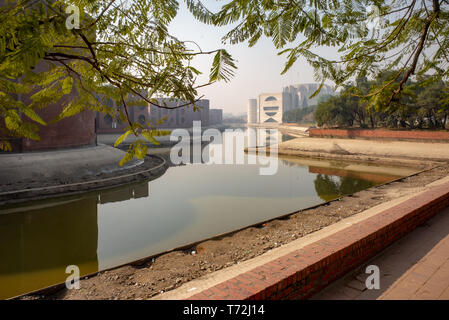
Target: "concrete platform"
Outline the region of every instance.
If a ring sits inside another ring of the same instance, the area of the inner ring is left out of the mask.
[[[13,184],[19,181],[34,180],[45,180],[57,178],[61,180],[75,176],[95,175],[101,173],[123,170],[143,163],[134,159],[124,166],[120,168],[119,163],[125,154],[124,151],[104,145],[87,147],[66,149],[39,152],[15,153],[4,153],[0,154],[0,169],[1,185]]]
[[[156,178],[163,174],[168,167],[165,160],[157,156],[148,156],[143,160],[133,159],[121,168],[119,164],[125,154],[123,150],[104,145],[42,152],[14,153],[0,153],[0,205],[25,201],[65,195],[109,188],[129,183],[133,183]]]

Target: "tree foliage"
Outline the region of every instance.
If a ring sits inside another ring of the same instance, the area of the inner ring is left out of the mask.
[[[351,80],[363,78],[375,79],[380,70],[397,70],[382,82],[365,93],[370,106],[382,103],[384,107],[390,106],[400,98],[409,79],[430,74],[429,83],[448,80],[449,64],[449,2],[445,0],[364,0],[360,1],[342,0],[233,0],[223,5],[219,11],[212,13],[198,0],[189,0],[191,12],[201,21],[218,26],[232,25],[232,29],[222,40],[232,44],[247,41],[250,46],[255,45],[262,35],[270,38],[280,54],[286,55],[285,73],[300,58],[304,59],[314,68],[316,81],[323,83],[327,80],[332,80],[339,88]],[[326,48],[337,48],[341,57],[333,59],[327,58],[317,53],[317,47]]]
[[[133,123],[128,115],[128,108],[143,102],[165,108],[172,108],[160,104],[153,98],[157,95],[164,96],[194,104],[198,99],[197,88],[222,80],[228,81],[236,67],[233,58],[223,49],[206,52],[191,42],[179,40],[168,33],[167,28],[177,13],[180,4],[175,0],[15,0],[3,2],[0,8],[0,121],[0,150],[11,150],[7,137],[14,136],[39,140],[36,123],[45,124],[35,111],[57,102],[63,105],[63,111],[54,121],[72,116],[86,110],[93,110],[108,114],[112,117],[119,116],[121,121],[128,122],[127,135],[132,133],[140,137],[130,149],[126,158],[141,157],[145,154],[145,141],[155,142],[154,136],[158,134],[153,123],[140,124]],[[210,82],[197,84],[197,76],[201,73],[190,64],[197,55],[215,55],[210,72]],[[79,9],[80,17],[79,26],[68,27],[74,13],[69,5]],[[116,111],[106,103],[108,99],[114,99],[120,107]],[[24,95],[30,97],[31,102],[26,104],[19,98]],[[68,94],[74,95],[72,99],[61,99]]]
[[[298,123],[302,121],[304,117],[312,113],[313,114],[314,113],[317,106],[315,105],[314,105],[302,108],[297,108],[284,112],[282,122],[287,123]]]
[[[315,189],[319,197],[326,201],[330,201],[345,195],[353,194],[353,193],[373,187],[376,183],[366,180],[351,177],[351,176],[337,178],[329,175],[319,174],[315,177],[314,183]]]
[[[377,79],[373,80],[362,79],[351,85],[346,85],[339,95],[318,104],[315,114],[315,118],[319,126],[348,126],[405,128],[414,129],[418,128],[445,129],[448,123],[449,111],[449,85],[443,81],[435,82],[428,77],[423,77],[416,81],[408,81],[404,87],[401,97],[388,104],[385,103],[392,91],[386,90],[379,95],[376,104],[370,105],[365,93],[384,84],[389,75],[397,71],[383,71]]]

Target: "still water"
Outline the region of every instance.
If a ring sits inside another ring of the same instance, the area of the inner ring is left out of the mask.
[[[8,298],[65,281],[68,276],[65,272],[67,265],[77,265],[83,275],[123,264],[217,235],[280,216],[414,173],[414,169],[295,158],[279,156],[278,169],[276,175],[266,176],[259,175],[259,164],[222,165],[193,164],[170,167],[164,175],[153,181],[104,191],[28,203],[0,208],[0,298]],[[245,160],[256,155],[245,155]]]

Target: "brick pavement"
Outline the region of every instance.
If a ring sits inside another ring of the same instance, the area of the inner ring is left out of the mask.
[[[445,210],[408,235],[398,241],[362,266],[315,295],[312,299],[342,299],[361,300],[382,299],[386,300],[409,299],[449,299],[449,208]],[[365,283],[366,275],[365,270],[367,265],[377,265],[380,269],[380,290],[367,290]]]

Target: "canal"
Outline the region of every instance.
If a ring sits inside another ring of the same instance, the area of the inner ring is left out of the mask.
[[[245,154],[245,164],[217,164],[197,163],[170,167],[164,175],[153,181],[102,191],[0,207],[0,298],[9,298],[58,283],[64,282],[67,276],[65,272],[68,265],[77,265],[83,275],[89,274],[147,257],[198,241],[281,216],[414,173],[415,169],[366,164],[307,159],[279,156],[275,175],[260,175],[260,162],[269,161],[272,156]]]

